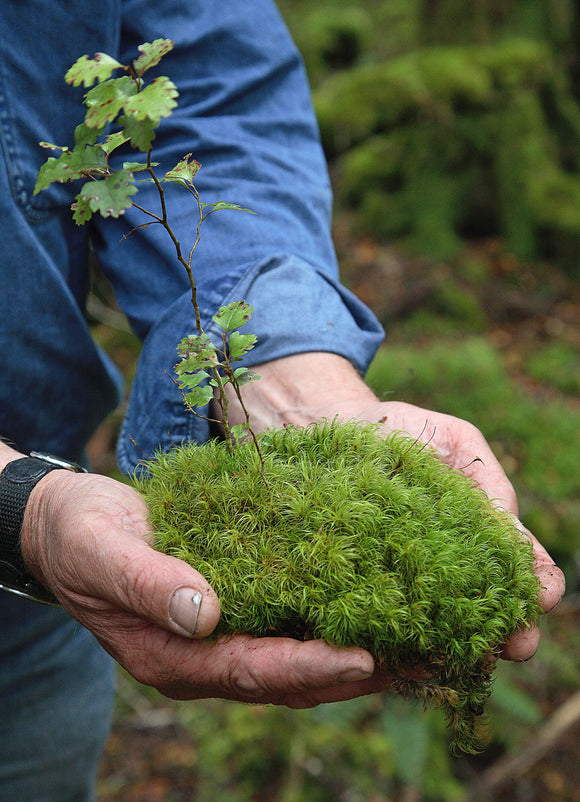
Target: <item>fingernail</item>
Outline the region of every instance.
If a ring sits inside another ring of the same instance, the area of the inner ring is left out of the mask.
[[[183,634],[191,637],[195,633],[202,599],[202,594],[197,589],[186,587],[181,587],[176,590],[172,597],[169,610],[170,618],[175,625],[181,629]]]
[[[372,676],[372,673],[366,671],[359,668],[349,668],[340,673],[337,677],[337,681],[342,682],[352,682],[367,679]]]

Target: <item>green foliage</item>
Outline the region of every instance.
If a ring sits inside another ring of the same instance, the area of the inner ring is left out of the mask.
[[[569,96],[556,60],[544,44],[523,40],[507,40],[492,44],[421,49],[378,64],[365,64],[327,79],[316,92],[316,104],[327,153],[336,160],[336,188],[340,203],[360,208],[361,223],[382,237],[406,240],[410,246],[436,257],[454,255],[466,233],[477,235],[504,234],[512,251],[522,256],[538,255],[547,231],[580,237],[580,180],[577,157],[580,142],[579,111]],[[573,157],[572,170],[562,162]]]
[[[215,346],[207,334],[189,335],[181,340],[177,347],[181,360],[174,366],[179,386],[184,393],[185,401],[190,408],[206,406],[212,398],[214,387],[224,387],[227,383],[237,384],[238,388],[244,384],[256,379],[258,376],[244,367],[233,369],[232,363],[241,359],[243,355],[253,348],[256,342],[256,336],[252,334],[240,334],[237,330],[249,321],[254,308],[243,301],[235,301],[219,309],[212,319],[223,331],[223,340],[222,349]],[[209,383],[200,387],[205,380]]]
[[[240,445],[232,454],[219,443],[178,449],[148,465],[151,472],[139,486],[149,506],[158,548],[195,566],[208,579],[220,597],[222,613],[217,632],[246,631],[258,636],[280,634],[303,638],[321,638],[334,645],[364,645],[396,678],[394,687],[402,693],[445,706],[457,743],[468,750],[477,746],[479,717],[489,693],[492,654],[496,654],[513,631],[539,615],[530,546],[519,537],[510,517],[491,507],[486,495],[474,488],[465,476],[450,469],[427,446],[395,433],[384,440],[373,426],[322,423],[303,429],[287,428],[260,436],[264,476],[254,449]],[[431,676],[427,682],[410,681],[404,668],[425,665]]]
[[[160,75],[147,84],[143,80],[144,73],[159,62],[173,47],[172,40],[160,39],[139,46],[141,54],[131,65],[125,66],[103,53],[97,53],[92,60],[82,55],[66,74],[65,79],[75,86],[91,87],[84,97],[86,112],[84,121],[75,130],[74,149],[42,142],[43,147],[60,151],[59,158],[49,157],[38,173],[34,195],[55,182],[65,182],[88,178],[72,204],[73,218],[78,225],[88,222],[95,212],[104,217],[118,217],[134,205],[150,219],[135,228],[145,227],[154,222],[163,226],[175,246],[176,259],[184,267],[189,280],[197,334],[184,338],[177,348],[182,360],[176,365],[177,381],[187,407],[192,413],[203,417],[195,407],[205,407],[216,396],[222,410],[222,422],[227,446],[233,449],[233,438],[250,433],[258,448],[240,392],[240,386],[257,378],[245,368],[233,369],[231,363],[239,360],[256,344],[255,336],[234,331],[247,322],[253,310],[243,301],[234,302],[218,311],[213,320],[224,331],[221,349],[214,345],[202,327],[196,284],[191,265],[193,256],[199,242],[201,225],[211,213],[223,210],[248,210],[222,200],[212,203],[202,202],[193,181],[201,166],[189,153],[160,179],[153,170],[159,164],[150,160],[155,131],[163,118],[170,116],[177,105],[178,90],[169,78]],[[166,182],[179,184],[194,197],[198,212],[197,231],[187,259],[168,219],[163,186]],[[140,180],[154,183],[158,192],[160,209],[158,213],[137,205],[132,197],[137,193],[135,173],[148,173]],[[113,170],[109,163],[110,154],[127,142],[146,155],[146,162],[125,162],[120,170]],[[246,415],[246,422],[230,428],[228,416],[228,404],[224,389],[226,384],[232,385]],[[110,135],[104,135],[106,126],[116,121],[121,129]],[[110,77],[118,68],[128,73],[119,77]]]
[[[114,150],[129,140],[135,149],[149,153],[155,130],[163,117],[170,116],[176,104],[177,90],[170,79],[162,76],[145,85],[142,79],[143,74],[158,63],[162,56],[174,46],[170,40],[161,39],[141,46],[142,55],[131,66],[124,66],[105,54],[99,52],[91,59],[86,55],[79,58],[66,74],[65,80],[74,86],[91,87],[84,97],[86,112],[84,122],[76,128],[74,149],[41,142],[44,147],[62,151],[58,157],[51,157],[40,167],[34,191],[35,195],[54,182],[67,182],[89,177],[72,204],[75,222],[80,225],[86,223],[96,211],[105,217],[112,216],[117,217],[133,205],[132,197],[136,192],[134,173],[146,169],[148,165],[127,163],[123,170],[113,171],[109,165],[109,159]],[[111,136],[104,135],[105,127],[116,120],[122,128]],[[119,68],[129,74],[118,77],[111,77]]]
[[[118,217],[132,205],[132,197],[137,191],[132,172],[128,170],[119,170],[111,175],[107,175],[104,179],[88,182],[82,188],[71,207],[74,221],[78,224],[82,224],[88,221],[94,212],[98,212],[104,217]]]
[[[529,374],[540,381],[549,383],[563,393],[580,396],[580,353],[578,349],[564,342],[555,341],[529,355],[526,367]]]
[[[311,79],[326,152],[330,159],[338,206],[357,209],[359,228],[385,239],[396,240],[414,251],[436,258],[455,255],[465,239],[493,236],[505,237],[512,252],[523,257],[556,256],[576,270],[580,235],[580,106],[575,88],[578,60],[578,12],[571,0],[512,0],[500,5],[490,2],[376,0],[307,3],[287,0],[280,3],[303,51]]]
[[[320,707],[310,710],[291,710],[279,707],[248,706],[213,700],[202,700],[190,705],[180,705],[176,712],[180,722],[189,730],[194,746],[192,753],[192,795],[201,802],[221,800],[277,799],[286,802],[334,802],[338,799],[375,799],[380,802],[399,798],[400,786],[424,789],[424,799],[445,802],[462,799],[462,785],[454,778],[445,743],[443,719],[434,710],[424,711],[393,696],[385,694]],[[413,739],[420,729],[425,733],[421,760],[423,775],[410,776],[414,753],[418,748]]]

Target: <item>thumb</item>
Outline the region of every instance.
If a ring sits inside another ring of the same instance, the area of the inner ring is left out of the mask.
[[[147,507],[142,497],[128,486],[109,478],[91,474],[75,474],[60,470],[49,473],[31,494],[22,533],[22,550],[26,563],[56,594],[71,614],[83,623],[94,623],[98,616],[126,627],[132,624],[127,614],[142,624],[144,620],[179,635],[201,638],[213,631],[219,619],[220,607],[216,594],[203,576],[181,560],[158,552],[149,545],[150,531]]]
[[[103,597],[115,606],[133,614],[138,618],[153,623],[170,632],[191,638],[204,638],[213,631],[220,617],[220,607],[218,598],[211,586],[201,574],[179,559],[159,553],[142,541],[128,538],[121,549],[117,542],[104,583],[95,595]]]

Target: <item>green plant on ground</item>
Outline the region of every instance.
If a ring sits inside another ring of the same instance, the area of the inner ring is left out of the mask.
[[[531,354],[527,360],[527,371],[532,377],[556,387],[559,391],[572,395],[580,396],[580,349],[564,342],[552,341],[539,350]]]
[[[225,442],[178,448],[146,465],[148,474],[136,482],[149,505],[158,548],[184,559],[205,575],[219,595],[223,612],[216,632],[243,632],[323,639],[335,645],[364,645],[394,677],[393,688],[402,694],[445,707],[456,745],[475,750],[480,742],[480,723],[497,654],[512,633],[540,616],[530,543],[520,537],[512,518],[496,509],[465,476],[448,468],[429,447],[402,435],[380,436],[375,427],[327,422],[302,429],[289,428],[258,435],[252,431],[239,387],[252,378],[246,369],[231,366],[255,345],[253,335],[240,333],[252,310],[241,300],[220,309],[212,319],[223,331],[222,343],[216,346],[202,329],[192,261],[204,220],[215,211],[240,207],[220,201],[210,205],[201,202],[193,181],[200,166],[189,154],[160,178],[152,157],[155,129],[176,105],[177,90],[168,77],[157,77],[147,85],[143,77],[173,46],[167,39],[141,45],[141,55],[128,67],[103,54],[80,58],[66,75],[70,84],[87,86],[85,120],[76,128],[74,148],[43,144],[60,152],[58,158],[50,157],[39,171],[36,193],[55,182],[86,179],[72,205],[74,220],[81,225],[95,213],[116,217],[135,206],[146,219],[138,228],[161,225],[173,242],[176,258],[188,274],[196,331],[178,344],[177,383],[190,412],[208,403],[216,392],[222,408]],[[186,255],[166,215],[165,185],[178,184],[192,197],[197,211],[192,245]],[[229,426],[225,385],[230,383],[247,417],[242,427]],[[145,155],[145,161],[125,162],[120,170],[111,166],[110,155],[126,143]],[[156,212],[135,202],[139,182],[154,183],[160,201]],[[418,665],[425,674],[423,679],[410,678]],[[113,134],[104,133],[111,122],[119,127]],[[251,436],[248,443],[235,441],[248,432]],[[119,78],[110,77],[119,69],[126,73]]]

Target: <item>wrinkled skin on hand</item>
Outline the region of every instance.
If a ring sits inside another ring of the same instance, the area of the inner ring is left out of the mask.
[[[57,470],[47,475],[33,491],[26,512],[22,544],[25,561],[41,581],[53,591],[67,611],[92,632],[101,644],[136,679],[175,699],[217,697],[252,702],[282,704],[298,708],[345,699],[389,686],[389,677],[373,673],[373,658],[362,649],[337,649],[319,641],[303,643],[289,639],[236,636],[214,640],[206,639],[219,619],[219,602],[204,577],[181,561],[154,551],[148,543],[147,509],[141,497],[130,487],[105,477]],[[183,588],[199,591],[202,597],[194,633],[188,633],[171,617],[174,591]]]

